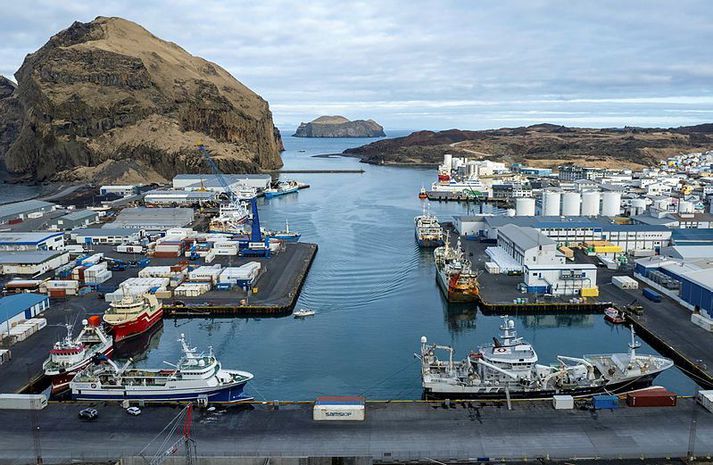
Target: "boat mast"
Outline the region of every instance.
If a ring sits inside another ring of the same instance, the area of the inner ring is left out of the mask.
[[[636,341],[634,328],[633,325],[630,325],[631,335],[631,340],[629,344],[629,348],[630,348],[629,352],[630,358],[631,361],[635,360],[636,356],[636,351],[635,353],[636,348],[638,348],[642,345],[637,341]]]

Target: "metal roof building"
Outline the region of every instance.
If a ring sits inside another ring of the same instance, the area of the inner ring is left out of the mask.
[[[55,269],[69,262],[69,253],[49,250],[36,250],[32,251],[9,251],[0,253],[0,274],[10,275],[8,274],[34,275],[41,274]]]
[[[9,333],[10,328],[16,323],[35,317],[40,313],[49,308],[50,304],[48,296],[34,293],[21,293],[0,298],[0,335]]]
[[[191,208],[154,208],[136,207],[123,209],[117,216],[116,220],[103,226],[107,228],[128,228],[148,230],[164,230],[172,228],[178,228],[190,225],[194,219],[194,210]]]
[[[202,187],[211,190],[224,191],[217,177],[212,174],[179,174],[173,178],[172,184],[174,189],[194,189]],[[273,178],[268,174],[224,174],[223,178],[229,186],[236,187],[241,184],[248,187],[253,187],[259,189],[266,189],[270,184]]]
[[[7,222],[18,218],[23,219],[26,215],[37,212],[43,212],[50,211],[54,208],[54,204],[39,200],[25,200],[27,201],[18,202],[2,205],[0,205],[0,223],[7,223]]]
[[[64,246],[64,233],[60,232],[4,232],[0,234],[0,250],[4,251],[35,250],[54,250]]]

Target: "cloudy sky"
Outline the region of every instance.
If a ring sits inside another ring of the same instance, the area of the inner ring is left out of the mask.
[[[192,53],[218,63],[269,101],[278,127],[288,128],[322,114],[341,114],[351,118],[374,118],[390,129],[488,128],[548,122],[584,126],[674,126],[713,121],[713,9],[707,0],[590,1],[586,2],[533,0],[509,1],[424,1],[418,0],[358,2],[324,1],[213,1],[209,0],[103,1],[45,1],[5,2],[0,19],[0,75],[13,75],[26,54],[37,49],[54,33],[76,21],[88,21],[97,16],[120,16],[138,22],[161,38],[174,41]]]

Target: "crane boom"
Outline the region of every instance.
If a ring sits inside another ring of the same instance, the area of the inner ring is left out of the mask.
[[[234,192],[230,187],[222,173],[207,149],[202,143],[197,146],[199,151],[210,167],[213,174],[226,194],[231,202],[235,202],[237,200],[236,196]]]

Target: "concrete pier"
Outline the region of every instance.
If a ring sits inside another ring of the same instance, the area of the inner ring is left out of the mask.
[[[713,454],[713,415],[689,399],[679,399],[678,407],[656,408],[621,408],[614,410],[554,410],[550,402],[513,402],[513,411],[495,404],[455,403],[450,408],[441,404],[372,402],[367,404],[366,420],[362,422],[317,422],[312,420],[311,405],[256,406],[248,409],[231,408],[226,411],[195,411],[191,433],[199,457],[368,457],[376,461],[539,461],[584,459],[642,459],[686,456],[691,449],[696,456],[704,457]],[[110,460],[137,456],[179,412],[181,408],[163,407],[145,407],[139,417],[128,416],[118,405],[95,404],[100,416],[94,423],[77,420],[77,412],[87,404],[64,403],[51,405],[38,413],[39,449],[45,463]],[[35,461],[31,417],[26,411],[1,411],[4,421],[0,423],[0,463],[26,463]],[[173,456],[183,456],[182,444]],[[691,435],[692,421],[695,417],[695,434]]]

